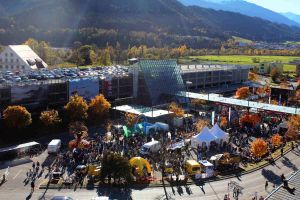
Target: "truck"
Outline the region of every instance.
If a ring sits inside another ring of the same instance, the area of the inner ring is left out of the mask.
[[[148,155],[153,153],[157,153],[161,148],[161,143],[158,141],[152,140],[154,141],[149,142],[144,144],[141,149],[140,152],[143,155]]]
[[[58,153],[61,147],[61,140],[59,139],[54,139],[48,144],[47,151],[48,149],[48,154],[54,154]]]

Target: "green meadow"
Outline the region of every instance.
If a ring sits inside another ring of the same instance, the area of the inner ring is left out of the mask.
[[[256,56],[236,55],[223,55],[219,56],[215,55],[207,55],[205,56],[192,56],[185,58],[180,59],[180,62],[185,63],[195,61],[199,62],[200,61],[209,63],[230,64],[250,65],[255,66],[259,65],[259,63],[264,62],[273,62],[277,61],[278,62],[282,62],[284,65],[284,71],[295,71],[295,65],[288,64],[290,63],[288,62],[295,60],[295,59],[300,60],[300,57],[290,56]]]

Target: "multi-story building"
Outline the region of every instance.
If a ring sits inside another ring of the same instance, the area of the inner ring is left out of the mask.
[[[27,45],[8,45],[0,55],[0,72],[10,71],[14,72],[19,71],[27,71],[35,69],[47,68],[47,64]]]
[[[229,86],[233,84],[238,84],[248,81],[248,74],[251,67],[249,66],[227,65],[218,65],[201,64],[197,65],[180,65],[182,78],[189,90],[194,90],[198,91],[222,86]]]

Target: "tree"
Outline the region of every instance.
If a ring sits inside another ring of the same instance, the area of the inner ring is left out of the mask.
[[[222,128],[226,128],[228,124],[228,122],[227,117],[221,117],[221,120],[220,125]]]
[[[297,130],[299,130],[300,128],[300,115],[293,115],[289,118],[288,125],[289,127],[293,127]]]
[[[86,125],[82,122],[78,121],[74,121],[76,122],[71,122],[69,125],[69,134],[70,134],[77,138],[85,138],[88,134],[88,129]]]
[[[257,81],[258,79],[258,75],[253,72],[250,71],[248,74],[248,80],[253,81]]]
[[[88,106],[86,102],[83,98],[84,97],[79,96],[76,94],[72,96],[71,95],[69,102],[64,107],[65,110],[68,118],[69,118],[70,121],[83,121],[87,119],[88,115],[87,110],[88,112]]]
[[[137,115],[135,114],[126,112],[124,116],[125,116],[125,121],[127,125],[131,127],[132,126],[137,123]]]
[[[197,131],[197,132],[201,132],[203,128],[209,126],[210,125],[209,121],[200,119],[196,122],[195,126]]]
[[[285,133],[285,137],[290,140],[296,140],[298,136],[298,133],[295,127],[291,126],[289,126],[287,132]]]
[[[41,112],[40,117],[41,122],[46,126],[49,127],[49,126],[53,126],[61,122],[61,120],[59,116],[59,114],[57,110],[49,110]]]
[[[169,106],[169,111],[172,112],[174,117],[179,117],[179,118],[184,116],[184,110],[180,107],[174,102],[172,102]]]
[[[121,180],[123,180],[128,183],[129,181],[129,183],[132,181],[133,177],[132,173],[131,166],[128,159],[124,157],[117,153],[108,153],[103,156],[101,172],[101,179],[103,183],[107,177],[108,178],[108,182],[111,183],[111,178],[113,178],[115,183],[118,181],[119,184]]]
[[[256,126],[259,122],[260,124],[261,119],[259,115],[257,114],[245,114],[245,115],[241,117],[240,122],[245,125]]]
[[[91,101],[88,106],[88,110],[89,118],[93,121],[100,121],[106,118],[109,112],[109,110],[111,107],[111,105],[104,96],[105,95],[102,94],[98,95],[94,98]]]
[[[85,46],[81,46],[78,51],[81,62],[82,60],[83,62],[79,64],[81,65],[90,65],[94,64],[93,61],[93,60],[95,53],[92,46],[90,45],[83,45]]]
[[[243,87],[239,88],[236,92],[236,98],[240,99],[244,99],[248,97],[249,97],[250,94],[249,87]]]
[[[251,145],[251,151],[253,154],[255,156],[259,158],[260,158],[265,155],[268,151],[268,146],[267,142],[260,138],[258,138],[254,140]]]
[[[279,71],[277,67],[273,67],[270,73],[270,77],[271,77],[273,81],[277,81],[276,80],[279,76],[280,75]]]
[[[17,129],[23,128],[31,124],[32,122],[31,114],[29,113],[25,107],[21,106],[9,106],[4,110],[3,114],[3,118],[6,125],[10,128],[19,128]]]
[[[278,134],[276,134],[272,136],[271,139],[272,145],[276,147],[280,146],[282,143],[282,137]]]

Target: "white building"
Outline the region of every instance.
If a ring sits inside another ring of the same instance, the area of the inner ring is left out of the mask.
[[[30,70],[35,69],[47,68],[49,66],[27,45],[8,45],[0,55],[0,72],[10,71],[14,72],[19,71],[26,71]]]

